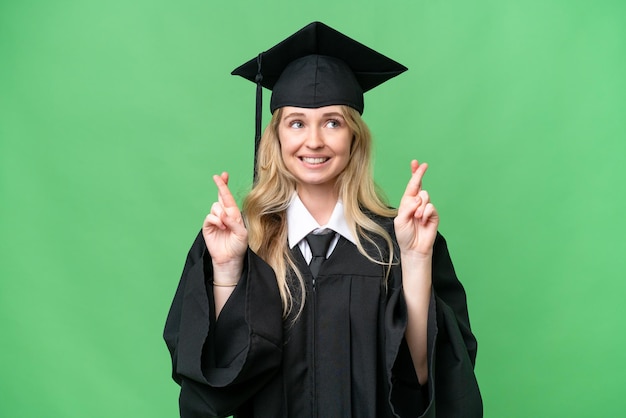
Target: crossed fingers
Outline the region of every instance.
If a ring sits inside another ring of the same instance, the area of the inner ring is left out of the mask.
[[[407,197],[412,198],[410,197],[416,198],[422,189],[422,179],[428,167],[428,164],[424,163],[420,165],[417,160],[412,160],[411,165],[412,174],[411,178],[408,183],[404,193],[403,198]]]
[[[233,196],[228,187],[228,182],[229,178],[228,173],[224,172],[220,175],[214,175],[213,179],[218,189],[218,201],[212,205],[210,214],[207,217],[206,221],[210,224],[222,230],[233,227],[233,223],[240,223],[241,217],[237,204]]]

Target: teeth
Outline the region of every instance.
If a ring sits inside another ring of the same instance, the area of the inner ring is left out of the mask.
[[[320,164],[325,162],[326,160],[327,162],[327,158],[321,157],[314,157],[316,158],[308,157],[302,157],[302,160],[307,163],[312,164]]]

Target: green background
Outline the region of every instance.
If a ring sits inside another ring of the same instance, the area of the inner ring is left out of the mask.
[[[500,0],[310,1],[235,1],[89,0],[0,1],[0,417],[121,418],[177,416],[177,387],[170,379],[169,357],[160,333],[189,247],[216,195],[210,175],[228,169],[238,199],[248,190],[252,168],[254,85],[229,74],[232,69],[313,20],[321,20],[408,66],[411,70],[366,95],[365,117],[376,140],[375,177],[396,205],[409,175],[410,158],[431,163],[425,184],[441,213],[441,230],[447,238],[458,273],[467,290],[473,328],[479,340],[477,374],[485,401],[485,417],[618,417],[624,410],[626,257],[623,183],[626,175],[626,3],[621,0]]]

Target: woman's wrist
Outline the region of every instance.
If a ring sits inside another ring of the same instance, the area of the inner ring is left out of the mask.
[[[403,265],[405,262],[414,263],[419,263],[417,264],[427,263],[428,264],[432,262],[432,258],[433,254],[432,250],[428,252],[424,253],[413,251],[404,251],[400,250],[400,255]]]
[[[226,283],[218,282],[214,280],[212,283],[213,286],[220,287],[236,287],[238,283],[238,281],[230,282]]]
[[[212,284],[216,287],[234,287],[237,285],[240,278],[243,272],[243,263],[238,263],[236,262],[234,263],[223,264],[219,265],[213,264],[213,279]]]

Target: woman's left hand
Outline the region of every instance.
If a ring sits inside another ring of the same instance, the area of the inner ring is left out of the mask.
[[[394,221],[394,225],[397,241],[403,256],[409,255],[418,257],[431,256],[439,222],[439,216],[434,206],[430,201],[427,191],[422,189],[422,178],[428,167],[425,163],[419,164],[415,159],[411,163],[412,176],[408,183],[398,209],[398,214]]]

